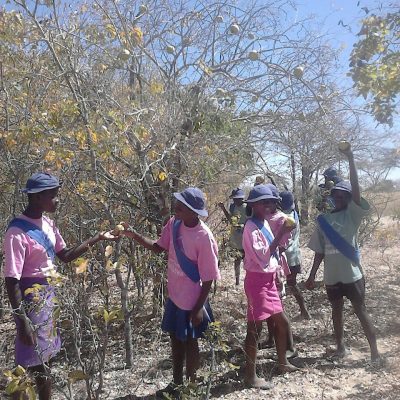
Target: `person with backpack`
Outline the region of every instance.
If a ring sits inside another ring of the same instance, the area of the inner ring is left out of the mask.
[[[43,213],[55,213],[59,202],[58,195],[61,184],[56,176],[45,173],[35,173],[28,179],[25,187],[22,191],[28,195],[28,204],[25,210],[9,223],[3,243],[5,259],[4,270],[5,284],[17,330],[15,342],[15,363],[25,368],[34,376],[36,382],[39,400],[50,400],[52,385],[49,375],[51,359],[60,351],[61,345],[60,337],[53,316],[53,312],[56,305],[55,288],[53,284],[53,279],[56,274],[54,261],[56,257],[66,263],[73,261],[84,253],[92,246],[100,240],[118,240],[109,232],[98,233],[89,239],[78,245],[68,248],[53,220]],[[16,396],[20,395],[17,390]]]
[[[350,182],[341,180],[332,188],[331,194],[334,204],[334,208],[331,212],[319,215],[317,219],[317,226],[309,241],[309,248],[315,252],[313,264],[306,286],[310,290],[315,287],[315,277],[320,264],[324,260],[324,281],[328,298],[332,308],[332,316],[336,345],[335,357],[341,358],[345,356],[347,352],[344,340],[344,327],[343,318],[344,296],[351,301],[355,313],[360,321],[370,347],[372,361],[376,362],[380,360],[377,344],[375,329],[371,319],[367,312],[365,304],[365,280],[360,261],[359,247],[357,241],[358,231],[362,220],[370,211],[370,206],[366,200],[361,197],[357,171],[351,146],[348,142],[346,148],[339,151],[349,160]]]

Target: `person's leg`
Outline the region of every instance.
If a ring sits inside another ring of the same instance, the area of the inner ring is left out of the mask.
[[[173,364],[173,382],[177,385],[181,385],[183,382],[183,366],[185,357],[186,349],[186,343],[178,339],[173,335],[171,335],[172,360]]]
[[[289,292],[294,296],[298,304],[300,309],[301,315],[304,319],[309,319],[311,318],[309,313],[306,307],[303,295],[299,288],[297,284],[297,272],[292,271],[290,275],[287,276],[287,283],[289,288]]]
[[[199,354],[198,339],[192,338],[188,338],[186,345],[186,377],[189,381],[194,382],[196,378],[196,372],[199,367]]]
[[[245,341],[245,353],[246,359],[245,372],[245,376],[244,380],[246,385],[250,387],[265,389],[272,387],[267,381],[262,378],[259,378],[256,373],[257,344],[262,328],[262,321],[247,321],[247,333]]]
[[[350,286],[349,287],[347,295],[351,302],[355,313],[359,319],[369,344],[371,352],[371,361],[377,361],[381,358],[377,346],[376,331],[372,321],[366,309],[365,302],[365,283],[364,278]]]
[[[270,318],[267,319],[268,336],[265,346],[268,348],[274,347],[275,343],[274,338],[275,335],[274,330],[275,332],[274,321]]]
[[[346,354],[346,350],[344,340],[344,330],[343,315],[343,311],[344,301],[342,296],[341,298],[331,301],[333,326],[337,349],[336,350],[335,355],[339,357],[344,357]]]
[[[240,284],[240,267],[242,258],[241,256],[237,256],[234,261],[235,279],[236,286]]]
[[[279,368],[281,372],[290,372],[298,370],[298,368],[289,363],[287,359],[286,353],[288,341],[288,337],[289,321],[283,311],[270,317],[274,321],[275,327],[275,341],[277,354],[278,358]]]
[[[296,357],[298,353],[294,345],[293,335],[290,323],[288,318],[284,311],[283,312],[283,313],[288,322],[287,331],[287,349],[286,354],[287,358],[292,358]]]
[[[52,384],[51,379],[49,375],[50,370],[43,365],[31,367],[27,368],[32,373],[35,378],[39,400],[51,400]]]

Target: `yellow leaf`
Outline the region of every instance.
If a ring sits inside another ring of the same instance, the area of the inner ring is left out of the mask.
[[[210,76],[212,74],[212,70],[201,60],[200,59],[199,65],[202,70],[206,73],[206,75]]]
[[[33,287],[25,289],[24,293],[25,295],[26,296],[32,293],[36,293],[37,290],[34,288]]]
[[[158,153],[154,150],[152,150],[148,153],[148,157],[152,160],[156,160],[158,156]]]
[[[159,181],[163,182],[167,177],[167,174],[164,172],[160,172],[158,175],[158,177]]]
[[[116,32],[115,27],[111,24],[107,24],[105,27],[106,30],[111,38],[115,38],[116,36]]]
[[[155,95],[158,94],[163,93],[164,89],[164,88],[163,84],[155,81],[154,81],[150,83],[150,90],[151,94]]]
[[[26,372],[25,367],[24,369],[21,365],[17,365],[14,370],[14,374],[17,376],[21,376],[25,374]]]
[[[17,380],[12,380],[7,386],[5,390],[5,393],[8,395],[10,395],[18,391],[19,387],[19,379]]]
[[[26,393],[28,397],[28,400],[36,400],[36,393],[33,387],[32,386],[28,386],[26,390]]]
[[[106,263],[106,266],[105,267],[107,271],[109,271],[113,270],[114,267],[113,264],[109,258]]]
[[[89,259],[79,258],[74,262],[76,268],[75,271],[76,274],[81,274],[86,272],[89,263]]]
[[[110,320],[110,316],[107,310],[105,308],[103,312],[103,317],[106,324],[108,324],[109,320]]]
[[[143,40],[143,33],[139,27],[134,27],[131,32],[131,36],[132,38],[133,44],[137,46],[141,44]]]

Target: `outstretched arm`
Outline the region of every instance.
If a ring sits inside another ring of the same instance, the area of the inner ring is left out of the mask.
[[[359,184],[358,179],[358,175],[357,170],[355,165],[354,156],[351,148],[349,145],[349,148],[345,150],[340,150],[347,158],[349,162],[350,181],[352,188],[352,199],[357,205],[361,205],[361,197]]]
[[[164,252],[165,250],[156,243],[156,241],[141,235],[135,231],[126,229],[122,231],[121,230],[120,235],[122,235],[128,237],[134,240],[146,248],[153,251],[153,252],[158,253]]]
[[[62,261],[66,263],[70,262],[81,256],[83,254],[91,247],[98,242],[102,240],[110,240],[114,241],[119,238],[115,236],[109,232],[99,232],[93,237],[86,240],[80,244],[70,248],[66,248],[62,250],[57,253],[57,257]]]

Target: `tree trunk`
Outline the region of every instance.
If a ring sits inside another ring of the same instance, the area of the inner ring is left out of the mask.
[[[302,165],[302,172],[301,183],[302,187],[301,206],[301,217],[302,223],[303,225],[307,225],[309,221],[309,216],[310,196],[311,192],[310,187],[310,175],[311,177],[310,169],[306,166]]]

